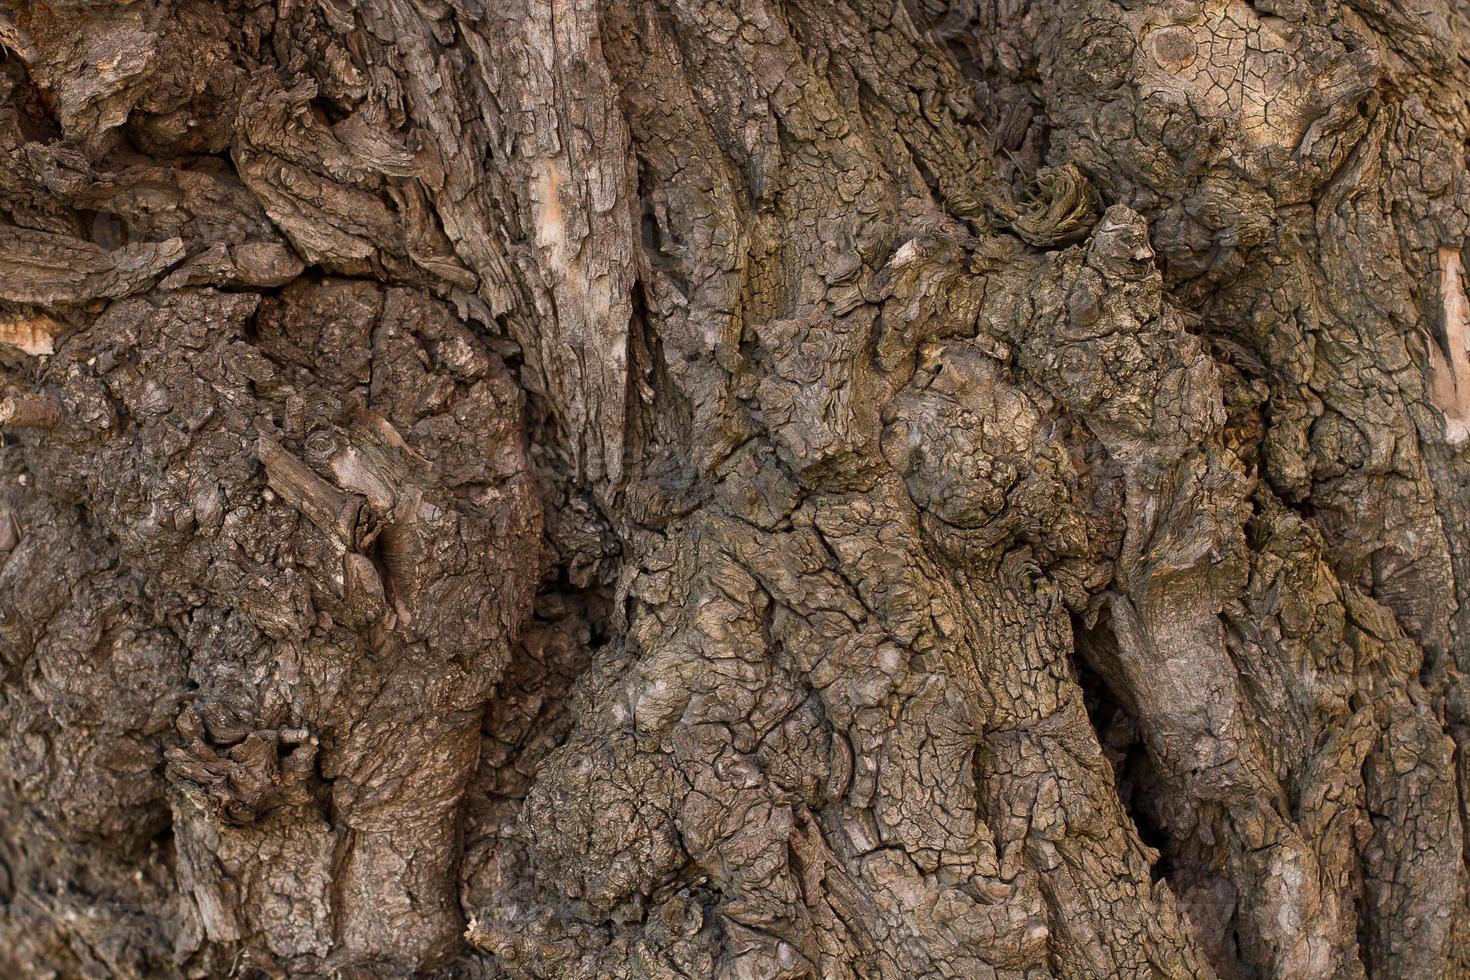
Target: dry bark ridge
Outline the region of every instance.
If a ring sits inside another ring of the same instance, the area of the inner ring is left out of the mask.
[[[1470,408],[1465,246],[1470,234],[1470,19],[1445,0],[506,0],[3,0],[0,25],[0,975],[26,977],[1440,977],[1470,975],[1470,685]]]

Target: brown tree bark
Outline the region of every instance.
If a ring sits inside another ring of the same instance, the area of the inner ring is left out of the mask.
[[[1470,12],[1437,0],[3,0],[0,25],[0,975],[17,977],[1420,978],[1470,976],[1470,889],[1464,795],[1470,780],[1470,310],[1463,270],[1470,233]]]

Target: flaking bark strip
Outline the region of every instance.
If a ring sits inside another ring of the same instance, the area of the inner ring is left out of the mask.
[[[300,511],[323,530],[335,534],[345,546],[355,549],[360,546],[365,529],[366,501],[362,496],[334,487],[269,437],[261,435],[256,444],[257,455],[265,471],[268,485],[282,496],[287,504]]]
[[[56,428],[61,422],[63,417],[61,405],[54,399],[47,396],[25,395],[9,395],[0,400],[0,427],[47,429]]]

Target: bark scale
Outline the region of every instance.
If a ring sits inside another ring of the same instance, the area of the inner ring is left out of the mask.
[[[1470,222],[1470,20],[1449,0],[627,0],[37,0],[0,3],[0,737],[0,973],[42,977],[1450,977],[1470,972],[1470,899],[1464,795],[1470,727],[1470,308],[1462,271]]]

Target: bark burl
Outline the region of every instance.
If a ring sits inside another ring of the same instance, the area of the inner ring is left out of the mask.
[[[0,0],[0,976],[45,978],[1220,978],[1429,978],[1470,976],[1470,301],[1470,11],[1441,0]]]

